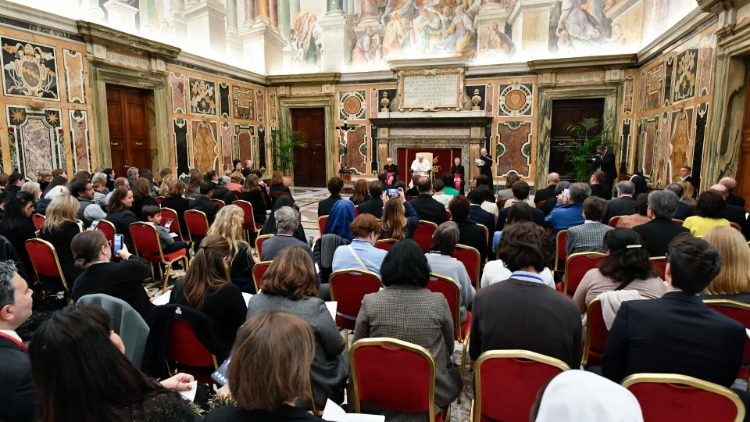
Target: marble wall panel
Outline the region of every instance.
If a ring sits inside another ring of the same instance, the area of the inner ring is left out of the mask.
[[[708,95],[711,89],[711,80],[714,63],[714,57],[716,38],[715,34],[711,34],[702,39],[700,45],[700,52],[698,66],[699,78],[697,95],[702,96]]]
[[[3,75],[4,93],[7,96],[29,97],[59,101],[57,67],[55,47],[7,37],[0,37],[0,43],[2,47],[0,54]]]
[[[338,131],[339,137],[339,148],[340,162],[345,167],[356,170],[357,174],[364,174],[366,171],[367,149],[366,126],[360,126],[355,129],[347,132],[343,131]]]
[[[644,102],[642,110],[652,110],[660,106],[663,93],[665,69],[665,63],[661,63],[661,64],[642,73],[642,78],[645,78],[644,97]]]
[[[231,116],[230,103],[230,92],[229,85],[225,83],[219,83],[220,101],[220,113],[221,117],[227,118]]]
[[[169,79],[170,89],[172,100],[173,113],[185,113],[188,111],[186,101],[187,96],[186,89],[187,79],[185,76],[172,72]]]
[[[672,113],[670,144],[671,151],[668,172],[668,180],[673,181],[679,177],[678,171],[681,166],[689,165],[690,153],[693,149],[693,108],[686,108]]]
[[[224,121],[221,125],[221,132],[222,154],[223,159],[222,166],[222,170],[225,172],[232,169],[232,140],[233,136],[232,132],[232,128],[230,124]]]
[[[91,152],[89,136],[88,118],[86,110],[69,110],[69,117],[71,141],[71,151],[73,152],[74,164],[75,171],[91,171]]]
[[[498,116],[529,116],[532,114],[533,100],[533,84],[514,83],[515,84],[505,84],[499,85]]]
[[[664,85],[663,106],[668,106],[671,102],[673,85],[673,78],[675,58],[670,56],[666,61],[665,80]]]
[[[232,99],[234,118],[237,119],[245,119],[250,120],[254,119],[254,94],[252,89],[251,89],[235,85],[232,88]]]
[[[264,91],[260,90],[255,91],[256,95],[256,99],[257,121],[263,121],[265,117],[265,104]]]
[[[217,113],[216,83],[212,81],[189,77],[190,89],[190,100],[191,112],[197,114],[202,114],[213,115]]]
[[[65,73],[65,79],[67,91],[67,98],[68,102],[73,103],[82,104],[86,103],[86,97],[84,77],[84,64],[83,53],[68,49],[63,49],[63,53]]]
[[[339,99],[338,103],[339,115],[339,120],[358,120],[365,119],[367,110],[366,103],[366,91],[362,90],[363,91],[351,91],[339,93]]]
[[[220,146],[217,136],[217,123],[213,121],[191,121],[192,161],[193,165],[202,172],[210,170],[217,170],[219,162],[219,152]]]
[[[695,96],[697,66],[698,50],[693,48],[684,51],[677,55],[676,62],[676,71],[674,91],[674,101],[681,101]]]
[[[666,112],[660,114],[659,127],[659,135],[655,146],[654,159],[654,167],[651,176],[651,181],[654,186],[662,187],[669,183],[669,172],[668,172],[670,160],[670,128],[671,118],[670,113]]]
[[[633,112],[633,108],[634,86],[635,82],[633,77],[628,77],[623,83],[623,101],[622,112],[625,114],[629,114]]]
[[[659,135],[659,116],[656,116],[645,119],[642,123],[641,139],[639,143],[637,157],[640,169],[645,177],[650,177],[652,173],[655,153],[655,148]]]
[[[241,160],[255,159],[254,144],[255,126],[237,124],[235,127],[235,134],[238,153],[237,158]]]
[[[182,118],[175,118],[173,121],[173,129],[175,146],[177,169],[177,174],[189,173],[190,164],[188,150],[188,129],[189,121]]]
[[[509,171],[514,171],[523,177],[530,177],[530,167],[531,145],[532,139],[530,122],[503,122],[498,124],[497,130],[496,161],[497,165],[496,176],[506,176]]]
[[[47,170],[51,168],[66,168],[65,149],[60,118],[61,114],[59,109],[30,110],[23,106],[7,106],[7,112],[9,129],[12,130],[12,138],[14,145],[10,148],[12,164],[12,168],[33,178],[42,170]]]

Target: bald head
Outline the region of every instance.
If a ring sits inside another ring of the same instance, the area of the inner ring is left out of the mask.
[[[711,191],[716,193],[720,195],[725,199],[728,197],[729,191],[725,185],[718,183],[713,185],[708,189]]]
[[[736,187],[737,183],[735,179],[731,177],[724,177],[718,181],[719,184],[725,186],[729,192],[732,192]]]
[[[555,185],[560,182],[560,176],[557,172],[553,172],[548,175],[547,180],[547,184],[550,185]]]

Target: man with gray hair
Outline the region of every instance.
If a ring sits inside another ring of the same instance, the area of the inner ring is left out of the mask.
[[[735,194],[735,190],[737,185],[736,179],[731,177],[722,177],[718,183],[725,186],[729,193],[727,199],[727,203],[733,205],[745,208],[745,199]]]
[[[583,210],[583,203],[591,194],[590,187],[584,183],[573,183],[569,189],[563,189],[558,198],[558,203],[549,215],[545,219],[546,223],[552,230],[553,238],[561,230],[584,223]]]
[[[722,216],[729,221],[738,225],[746,239],[748,239],[750,232],[750,226],[746,217],[746,212],[744,207],[731,204],[729,201],[730,190],[724,184],[718,183],[709,187],[709,191],[711,191],[721,195],[725,202],[727,203]]]
[[[130,186],[136,186],[136,180],[140,177],[139,170],[137,167],[129,167],[127,170],[126,175]]]
[[[633,230],[637,232],[641,238],[641,244],[648,252],[650,256],[654,257],[665,256],[670,242],[677,236],[685,233],[689,233],[689,230],[671,221],[673,216],[679,205],[680,201],[679,197],[673,192],[669,190],[658,190],[650,193],[648,197],[648,209],[647,214],[651,221],[634,227]]]
[[[271,260],[284,248],[290,246],[299,246],[309,253],[312,259],[312,250],[308,244],[294,237],[294,233],[300,223],[300,217],[299,213],[294,207],[284,206],[276,210],[273,215],[275,220],[276,234],[263,242],[261,259],[264,261]]]
[[[33,294],[27,283],[17,272],[13,260],[0,261],[0,363],[0,404],[0,420],[27,421],[35,420],[37,401],[37,395],[33,385],[30,361],[27,352],[27,348],[15,330],[30,317],[32,312]]]
[[[633,196],[635,191],[635,186],[633,182],[629,181],[620,181],[615,186],[618,196],[608,202],[604,222],[606,225],[612,217],[618,216],[636,214],[635,203]]]

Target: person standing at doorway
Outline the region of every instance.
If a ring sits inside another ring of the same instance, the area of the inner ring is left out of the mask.
[[[617,178],[617,173],[614,154],[610,151],[606,145],[598,145],[596,155],[592,159],[594,166],[594,170],[602,170],[607,176],[607,181],[605,186],[608,192],[611,192],[613,185]]]
[[[450,186],[459,191],[461,195],[464,195],[465,177],[465,171],[464,167],[461,163],[461,157],[455,157],[454,160],[453,165],[451,168],[451,173],[453,177],[453,184]]]
[[[489,156],[486,148],[481,148],[480,152],[480,156],[476,162],[480,169],[480,175],[483,175],[487,177],[491,190],[494,194],[494,187],[492,171],[492,166],[494,162],[491,156]]]

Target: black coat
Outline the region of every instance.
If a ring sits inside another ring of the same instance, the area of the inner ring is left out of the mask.
[[[318,206],[318,216],[328,215],[336,202],[342,199],[340,195],[331,195],[327,198],[319,201]]]
[[[35,420],[37,405],[37,394],[33,384],[32,377],[31,364],[26,349],[12,340],[4,336],[0,336],[0,375],[0,414],[0,420],[5,421],[31,422]]]
[[[260,227],[266,220],[266,213],[268,206],[264,195],[262,191],[259,189],[251,192],[243,191],[240,195],[239,199],[249,202],[253,207],[253,213],[256,226]]]
[[[190,209],[198,210],[205,213],[209,224],[213,223],[213,222],[218,211],[218,205],[214,203],[204,195],[200,195],[194,200],[190,204]]]
[[[678,291],[667,292],[661,299],[627,301],[622,303],[609,333],[603,358],[603,375],[618,384],[628,375],[636,373],[673,373],[687,375],[728,387],[732,385],[742,362],[747,336],[743,325],[707,307],[699,296]]]
[[[383,209],[384,205],[382,198],[378,197],[374,197],[367,200],[360,204],[358,208],[360,213],[367,213],[372,215],[378,218],[378,219],[382,218]]]
[[[612,199],[608,203],[604,221],[605,225],[612,217],[626,215],[630,215],[636,213],[635,206],[635,202],[633,198],[629,196],[623,196]]]
[[[505,207],[500,209],[498,219],[496,224],[495,231],[502,231],[504,228],[511,207]],[[540,226],[544,228],[545,226],[545,215],[540,209],[536,208],[532,208],[532,214],[533,222]]]
[[[409,201],[409,202],[417,213],[419,220],[423,220],[430,221],[438,225],[448,220],[445,208],[443,204],[432,198],[432,196],[428,194],[421,194],[417,197]]]
[[[123,240],[130,252],[135,252],[130,234],[130,224],[141,221],[131,210],[123,210],[121,211],[107,213],[107,220],[111,222],[115,226],[116,234],[123,234]]]
[[[655,257],[665,256],[667,251],[668,245],[676,236],[685,233],[690,233],[689,230],[666,219],[655,218],[644,224],[633,227],[633,230],[641,236],[641,243],[648,252],[650,256]]]
[[[459,244],[470,246],[478,250],[482,258],[482,262],[486,261],[488,250],[488,240],[485,236],[484,231],[480,225],[471,221],[467,220],[466,221],[458,223],[459,233]],[[489,233],[489,240],[492,240],[492,233]]]
[[[613,153],[608,150],[603,156],[597,155],[597,156],[594,162],[594,168],[602,170],[606,174],[608,179],[606,183],[610,186],[612,186],[617,177],[617,172],[616,168],[615,157]]]
[[[184,220],[184,212],[190,208],[191,201],[189,199],[178,196],[171,196],[169,197],[165,197],[162,202],[162,207],[169,208],[175,211],[177,214],[181,231],[187,239],[187,227]],[[166,223],[166,220],[161,223]]]
[[[673,217],[673,218],[682,220],[684,221],[688,216],[689,218],[692,214],[693,216],[693,210],[689,205],[684,202],[680,201],[678,205],[678,207]]]
[[[608,185],[596,184],[590,185],[591,191],[591,196],[595,196],[606,200],[610,200],[612,196]]]
[[[750,230],[747,218],[745,216],[745,209],[739,206],[727,203],[724,213],[724,217],[731,222],[738,224],[742,230],[742,232],[747,240]]]

